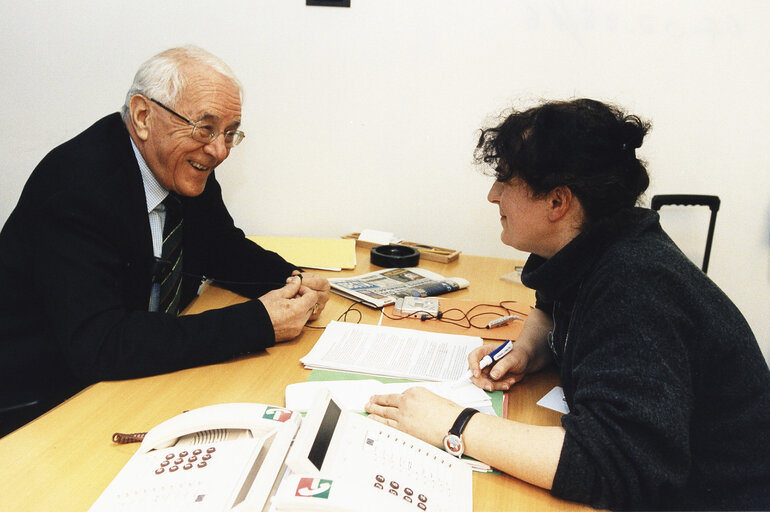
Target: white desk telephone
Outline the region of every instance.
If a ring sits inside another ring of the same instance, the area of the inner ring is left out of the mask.
[[[89,510],[93,512],[111,512],[126,510],[147,512],[156,510],[169,511],[262,511],[274,490],[288,451],[301,421],[300,414],[287,409],[262,404],[240,403],[213,405],[189,411],[167,420],[148,432],[138,450]]]
[[[470,466],[439,449],[393,428],[370,420],[352,411],[342,409],[327,392],[319,396],[305,418],[290,409],[260,404],[219,404],[189,411],[164,422],[148,432],[139,448],[91,508],[90,512],[140,511],[295,512],[301,511],[394,512],[472,511],[472,482]]]

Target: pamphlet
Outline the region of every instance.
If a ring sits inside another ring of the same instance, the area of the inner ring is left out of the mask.
[[[285,462],[288,469],[271,502],[271,510],[278,512],[300,511],[391,512],[450,511],[464,512],[473,510],[473,485],[471,467],[442,450],[410,435],[346,409],[329,396],[321,394],[305,417]]]
[[[347,278],[330,278],[329,281],[333,292],[374,308],[380,308],[393,303],[399,298],[411,296],[416,297],[423,297],[440,295],[468,287],[468,281],[459,277],[448,278],[427,270],[414,267],[408,268],[390,268]]]

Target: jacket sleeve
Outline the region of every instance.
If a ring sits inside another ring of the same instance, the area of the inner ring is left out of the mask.
[[[682,296],[676,292],[657,294],[655,289],[664,283],[649,283],[649,276],[635,276],[630,268],[624,280],[603,277],[592,283],[579,299],[573,312],[574,323],[568,337],[562,371],[562,379],[571,412],[561,419],[566,435],[552,490],[555,496],[590,504],[595,507],[621,509],[630,507],[655,508],[662,498],[670,500],[676,489],[683,487],[688,476],[690,460],[690,422],[694,404],[687,350],[679,333],[688,331],[680,304],[665,302],[664,297]],[[634,290],[627,289],[623,282],[636,284]]]
[[[99,194],[80,192],[76,189],[62,191],[50,197],[39,209],[39,214],[33,228],[36,232],[34,253],[35,284],[63,360],[73,374],[86,382],[140,377],[227,360],[239,355],[259,351],[274,345],[274,334],[269,317],[261,302],[254,301],[193,315],[179,317],[147,311],[150,287],[147,261],[137,257],[127,234],[129,218],[137,223],[137,218],[121,212],[129,205],[116,198],[111,205]],[[271,264],[260,270],[266,274],[282,265]],[[227,241],[221,248],[228,253],[233,250],[233,242]]]
[[[190,228],[185,230],[185,252],[195,256],[190,262],[192,272],[204,275],[223,287],[250,298],[255,298],[270,290],[284,286],[286,278],[297,268],[272,251],[268,251],[246,238],[242,230],[236,227],[222,199],[221,188],[212,172],[202,196],[189,199],[185,215],[185,223]]]

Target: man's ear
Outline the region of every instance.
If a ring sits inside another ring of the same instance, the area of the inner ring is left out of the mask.
[[[548,217],[550,221],[554,222],[563,218],[570,210],[574,205],[575,198],[569,188],[565,186],[560,186],[555,188],[548,193]]]
[[[132,96],[129,102],[129,119],[132,124],[137,137],[142,141],[146,141],[149,137],[149,125],[150,107],[149,100],[145,97],[137,93],[136,95]]]

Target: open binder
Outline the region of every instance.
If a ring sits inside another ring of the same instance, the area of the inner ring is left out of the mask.
[[[319,400],[304,420],[287,459],[288,471],[271,504],[276,512],[317,510],[358,512],[363,510],[381,512],[416,511],[472,511],[472,480],[470,466],[440,449],[391,427],[379,423],[351,411],[343,410],[328,394]],[[306,485],[312,485],[314,490],[309,492]]]

